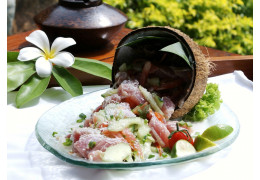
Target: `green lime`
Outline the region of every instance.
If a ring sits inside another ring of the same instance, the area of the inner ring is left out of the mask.
[[[191,154],[196,153],[196,151],[192,144],[185,140],[182,139],[177,141],[172,149],[171,153],[171,157],[173,158],[177,157],[181,157],[186,156]]]
[[[233,128],[231,126],[224,124],[216,124],[218,125],[214,125],[208,128],[203,132],[202,136],[212,141],[216,141],[224,138],[233,132]]]
[[[200,135],[199,135],[195,138],[194,145],[194,146],[197,151],[201,151],[207,148],[211,147],[216,146],[216,144],[208,139]]]

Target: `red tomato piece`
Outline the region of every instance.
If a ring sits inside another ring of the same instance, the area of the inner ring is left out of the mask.
[[[177,124],[176,122],[177,130],[171,133],[169,137],[169,145],[171,149],[172,149],[172,148],[178,140],[182,140],[180,139],[186,140],[192,144],[192,145],[194,144],[193,140],[188,131],[189,130],[179,130],[178,122]]]

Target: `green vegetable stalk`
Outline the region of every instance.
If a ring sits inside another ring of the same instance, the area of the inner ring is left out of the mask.
[[[205,93],[201,99],[197,104],[197,105],[192,108],[192,110],[183,117],[183,120],[196,122],[197,121],[201,121],[205,119],[210,115],[214,114],[216,110],[218,110],[219,109],[222,102],[223,102],[221,98],[220,92],[218,88],[218,85],[213,83],[208,83],[206,88],[206,92]]]

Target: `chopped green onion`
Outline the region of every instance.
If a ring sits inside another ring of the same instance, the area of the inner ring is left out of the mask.
[[[188,127],[192,127],[192,123],[191,122],[187,122],[186,124]]]
[[[163,151],[168,154],[172,153],[171,152],[170,148],[166,147],[162,149],[164,150]]]
[[[169,155],[167,153],[163,152],[162,155],[163,158],[165,158]]]
[[[85,127],[83,125],[79,125],[80,129],[81,128]]]
[[[179,122],[180,127],[181,126],[184,126],[185,124],[185,120],[184,122],[183,120]]]
[[[80,115],[79,113],[79,117],[83,120],[86,119],[87,116],[83,113],[82,113]]]
[[[190,122],[186,122],[182,120],[177,123],[181,126],[183,126],[192,127],[192,123]]]
[[[52,135],[54,138],[56,134],[59,134],[56,132],[53,132]]]
[[[90,149],[94,148],[96,144],[96,142],[92,141],[90,141],[88,145]]]
[[[72,140],[70,138],[66,138],[66,140],[63,144],[64,146],[68,146],[72,145]]]
[[[152,154],[148,156],[148,159],[150,159],[156,156]]]
[[[83,122],[83,119],[79,119],[75,122],[79,123]]]

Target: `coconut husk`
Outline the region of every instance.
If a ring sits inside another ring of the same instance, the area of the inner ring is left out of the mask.
[[[176,29],[169,27],[164,27],[171,30],[183,37],[188,44],[192,51],[194,55],[196,64],[195,65],[196,69],[195,67],[196,72],[194,85],[192,90],[189,96],[185,101],[182,107],[183,108],[178,109],[173,113],[172,118],[177,118],[182,116],[188,113],[199,101],[202,97],[206,88],[208,76],[210,73],[211,66],[212,66],[209,61],[202,52],[197,43],[192,40],[189,36],[182,32]]]
[[[195,75],[194,82],[192,88],[189,95],[185,100],[182,106],[181,107],[176,109],[172,116],[173,119],[181,117],[189,112],[199,101],[203,95],[205,91],[207,83],[208,75],[210,74],[210,70],[212,66],[212,65],[202,52],[199,47],[197,43],[192,40],[189,36],[177,29],[172,28],[167,26],[166,27],[151,26],[142,28],[145,31],[149,30],[149,28],[163,29],[172,32],[174,36],[179,35],[181,40],[186,42],[190,49],[193,54],[195,62],[195,69],[194,67]],[[138,29],[131,32],[122,39],[118,46],[122,45],[122,44],[125,40],[126,39],[135,34],[136,30],[137,31],[141,29]],[[117,51],[115,55],[115,57],[117,57],[118,51]],[[113,70],[117,69],[113,66]]]

